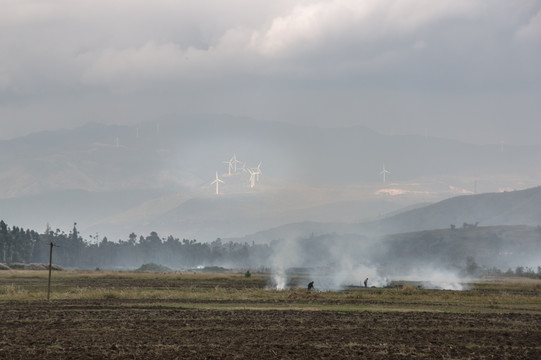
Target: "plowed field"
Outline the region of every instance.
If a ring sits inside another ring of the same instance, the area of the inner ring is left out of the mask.
[[[282,310],[207,310],[185,309],[178,303],[147,304],[140,302],[109,301],[56,301],[51,303],[19,302],[3,303],[0,315],[0,359],[97,359],[102,358],[125,359],[233,359],[240,358],[251,359],[288,358],[293,359],[394,358],[466,358],[541,359],[541,316],[524,314],[466,314],[419,312],[346,312]]]
[[[194,290],[194,296],[182,295],[175,299],[155,298],[117,298],[83,299],[63,298],[58,287],[54,300],[0,300],[0,359],[334,359],[357,358],[384,359],[541,359],[541,307],[535,303],[541,299],[537,290],[529,290],[526,295],[516,295],[516,304],[491,305],[499,294],[489,296],[485,305],[479,303],[470,311],[462,305],[441,305],[442,296],[452,299],[455,293],[423,293],[413,303],[407,298],[415,295],[404,295],[403,302],[388,299],[379,303],[378,297],[386,296],[385,292],[368,289],[357,298],[351,293],[342,295],[310,293],[302,289],[278,294],[283,300],[270,299],[210,299],[206,289],[221,294],[207,285],[213,281],[206,279],[201,290]],[[109,288],[131,285],[126,279],[110,279]],[[235,295],[242,292],[241,279],[232,280]],[[439,298],[436,305],[432,306],[423,296]],[[182,284],[197,286],[196,278]],[[206,294],[206,299],[198,299],[198,291]],[[79,279],[78,286],[86,284],[85,279]],[[227,282],[220,280],[220,286],[227,286]],[[71,279],[61,282],[67,287]],[[473,291],[470,296],[479,296]]]

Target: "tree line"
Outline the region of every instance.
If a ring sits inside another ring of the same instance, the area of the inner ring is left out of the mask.
[[[105,236],[101,241],[95,242],[87,241],[80,236],[75,222],[72,230],[68,233],[58,230],[54,231],[48,226],[45,232],[40,234],[35,231],[14,226],[10,228],[2,219],[0,225],[0,262],[9,264],[18,263],[48,263],[50,242],[54,244],[53,263],[68,268],[91,269],[95,268],[110,269],[125,269],[136,268],[146,263],[157,263],[174,268],[192,268],[200,266],[218,266],[242,268],[255,268],[262,267],[271,254],[271,245],[264,244],[229,242],[224,242],[219,238],[210,243],[203,243],[193,240],[175,238],[171,235],[166,238],[161,238],[156,232],[152,232],[147,236],[138,236],[134,233],[130,233],[127,240],[109,241]]]
[[[0,263],[12,264],[21,263],[49,263],[49,246],[53,242],[53,263],[67,268],[90,269],[135,269],[144,264],[155,263],[175,269],[190,269],[198,267],[213,266],[241,269],[259,269],[271,267],[273,260],[295,255],[295,267],[339,266],[343,262],[354,262],[358,259],[388,271],[398,268],[403,269],[422,260],[421,258],[432,259],[459,269],[461,260],[466,259],[462,274],[469,276],[497,275],[541,278],[541,266],[534,268],[520,266],[506,271],[477,264],[472,254],[466,255],[461,251],[448,258],[434,250],[434,246],[427,246],[432,242],[420,241],[409,241],[391,242],[388,248],[379,242],[363,245],[365,238],[360,236],[319,235],[297,240],[292,249],[278,239],[268,244],[226,242],[219,239],[209,243],[204,243],[193,240],[176,238],[171,235],[162,239],[155,231],[146,236],[138,235],[132,232],[127,240],[109,241],[106,236],[100,240],[96,237],[90,241],[83,239],[78,232],[76,222],[70,232],[66,233],[58,229],[54,231],[48,226],[45,232],[41,233],[15,226],[9,227],[4,221],[0,221]],[[444,255],[451,251],[440,243],[438,247],[444,249]]]

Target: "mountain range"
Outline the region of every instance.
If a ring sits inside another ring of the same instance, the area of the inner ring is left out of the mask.
[[[456,196],[431,204],[419,204],[372,221],[349,223],[340,223],[304,222],[288,224],[263,231],[257,232],[235,240],[263,242],[272,239],[291,239],[307,237],[312,235],[335,234],[358,234],[366,236],[380,236],[446,229],[464,229],[479,228],[491,226],[527,226],[534,227],[541,226],[541,187],[537,187],[515,191]]]
[[[307,229],[293,232],[298,235],[336,229],[341,231],[387,233],[459,226],[464,222],[485,224],[508,223],[538,224],[539,216],[527,199],[535,199],[537,192],[533,189],[526,195],[519,191],[496,194],[470,195],[536,187],[540,168],[536,161],[541,154],[540,146],[476,145],[438,138],[414,136],[394,136],[377,133],[365,127],[322,128],[275,122],[263,122],[223,115],[200,115],[182,119],[174,115],[133,126],[107,126],[95,123],[72,129],[39,133],[0,142],[0,218],[20,226],[44,230],[48,223],[53,228],[69,229],[77,221],[83,235],[113,239],[125,238],[132,232],[147,234],[151,231],[207,241],[217,238],[256,238],[271,241],[281,229]],[[239,171],[230,175],[225,164],[234,155],[250,168],[262,161],[262,176],[253,189],[249,185],[249,174]],[[217,196],[211,183],[216,172],[224,182]],[[391,173],[383,184],[381,174],[383,164]],[[419,204],[434,204],[420,208]],[[419,208],[406,211],[411,206]]]

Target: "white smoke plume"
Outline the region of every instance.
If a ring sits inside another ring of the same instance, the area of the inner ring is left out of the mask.
[[[288,281],[287,280],[286,270],[291,267],[296,267],[301,261],[299,242],[291,240],[285,240],[283,241],[279,241],[273,242],[273,254],[270,260],[272,273],[270,286],[280,290],[286,289]]]
[[[366,278],[368,287],[384,287],[389,285],[394,281],[405,281],[414,283],[423,288],[428,289],[463,290],[463,281],[459,275],[459,269],[435,265],[427,259],[426,264],[406,259],[393,259],[386,257],[386,248],[380,241],[359,236],[339,237],[325,235],[311,238],[292,240],[283,240],[274,242],[272,247],[273,251],[271,262],[272,279],[269,287],[282,290],[292,286],[303,287],[310,281],[314,281],[315,289],[321,291],[340,291],[347,287],[354,286],[364,287]],[[295,271],[300,272],[306,284],[292,282]]]

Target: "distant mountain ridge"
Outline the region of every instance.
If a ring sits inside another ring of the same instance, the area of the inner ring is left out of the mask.
[[[77,129],[42,132],[15,139],[0,141],[0,198],[71,189],[91,191],[108,191],[117,189],[154,188],[178,184],[192,186],[204,184],[216,171],[225,172],[225,167],[221,162],[235,154],[250,167],[262,161],[266,176],[319,186],[343,186],[366,182],[379,182],[382,163],[391,171],[390,182],[450,176],[457,177],[463,176],[479,178],[493,174],[536,176],[541,169],[532,166],[541,155],[541,146],[507,146],[503,154],[498,145],[473,145],[445,139],[415,136],[393,136],[383,135],[361,126],[346,128],[324,128],[265,122],[225,116],[198,116],[189,118],[170,118],[133,126],[104,125],[91,123]],[[487,182],[480,181],[480,192]]]
[[[361,224],[361,228],[371,232],[386,233],[400,233],[427,230],[450,228],[452,224],[458,228],[465,224],[473,224],[477,223],[482,226],[501,225],[529,225],[536,226],[541,224],[541,187],[539,187],[516,191],[459,196],[444,200],[424,207],[403,212],[387,218],[372,222]]]
[[[252,234],[242,238],[246,241],[269,241],[277,239],[292,239],[305,237],[314,234],[318,235],[334,233],[341,234],[355,234],[376,236],[388,234],[397,234],[445,229],[449,229],[453,226],[458,229],[462,228],[464,224],[482,226],[494,226],[521,225],[536,226],[541,225],[541,186],[523,190],[497,193],[490,193],[474,195],[456,196],[436,203],[404,210],[378,220],[353,224],[354,223],[326,223],[310,222],[292,223]]]
[[[255,226],[262,232],[277,225],[298,222],[327,224],[319,227],[322,232],[332,224],[349,222],[343,226],[351,230],[351,223],[385,214],[416,203],[437,201],[453,195],[456,188],[464,192],[474,190],[474,181],[479,180],[479,192],[495,191],[499,188],[534,186],[541,170],[534,165],[541,156],[541,146],[506,146],[503,153],[498,145],[473,145],[445,139],[416,136],[392,136],[381,134],[361,126],[346,128],[324,128],[294,125],[281,122],[263,122],[223,115],[200,115],[182,118],[173,116],[131,126],[104,125],[93,123],[75,129],[43,132],[0,142],[0,214],[12,223],[39,229],[49,222],[54,227],[69,228],[74,221],[80,224],[81,230],[111,234],[114,240],[135,228],[142,232],[165,231],[182,236],[186,234],[201,239],[200,233],[206,231],[205,239],[253,233]],[[234,154],[250,168],[261,162],[263,174],[255,189],[250,189],[247,176],[227,177],[225,162]],[[412,230],[425,226],[421,220],[396,220],[389,222],[364,225],[380,232],[385,227],[393,231]],[[227,181],[220,189],[230,200],[227,204],[208,200],[216,195],[210,184],[217,172]],[[486,220],[449,215],[437,220],[432,216],[433,227]],[[384,184],[379,174],[383,164],[391,173]],[[224,210],[231,214],[230,221],[220,219]]]

